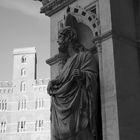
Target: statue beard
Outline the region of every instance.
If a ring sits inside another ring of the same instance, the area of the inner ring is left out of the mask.
[[[61,64],[64,65],[65,65],[66,62],[69,56],[68,51],[68,45],[65,44],[61,45],[63,44],[59,45],[58,51],[59,49],[59,54],[61,57]]]
[[[63,43],[63,44],[59,46],[58,51],[59,49],[59,53],[68,54],[68,47],[67,43]]]

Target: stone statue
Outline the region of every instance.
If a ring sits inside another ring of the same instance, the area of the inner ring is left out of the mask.
[[[96,140],[97,129],[96,125],[97,97],[98,89],[98,66],[93,54],[88,50],[87,50],[78,42],[77,33],[72,27],[66,26],[65,28],[59,31],[58,35],[59,53],[64,54],[63,65],[60,74],[53,80],[49,82],[48,89],[48,94],[52,97],[51,108],[51,122],[52,140]]]

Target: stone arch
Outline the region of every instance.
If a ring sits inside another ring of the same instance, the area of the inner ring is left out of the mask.
[[[76,30],[78,34],[79,41],[88,49],[94,47],[93,39],[98,37],[100,34],[100,28],[99,21],[97,17],[94,13],[91,13],[80,7],[68,7],[66,12],[67,12],[65,21],[65,25],[67,26],[71,26],[76,29]]]
[[[80,7],[68,7],[66,11],[66,15],[64,16],[65,20],[65,26],[69,26],[73,27],[76,31],[78,35],[79,42],[87,49],[91,50],[94,54],[95,58],[97,61],[98,63],[98,54],[97,47],[95,47],[95,43],[92,41],[100,36],[100,28],[99,19],[98,19],[96,14],[90,12]]]
[[[75,17],[78,23],[82,23],[86,25],[90,28],[93,33],[94,38],[95,37],[99,35],[100,33],[99,19],[97,18],[96,14],[92,13],[91,15],[91,12],[87,11],[84,9],[80,7],[68,7],[66,13],[67,11],[67,15],[71,15]]]
[[[21,76],[25,76],[26,74],[26,68],[22,68],[21,71]]]
[[[80,34],[82,33],[80,32],[79,31],[83,31],[85,33],[89,32],[88,33],[88,35],[90,35],[89,39],[90,38],[92,38],[92,40],[100,35],[100,23],[98,17],[97,19],[97,15],[88,11],[87,11],[84,9],[80,7],[68,7],[66,11],[67,15],[66,13],[65,25],[71,26],[75,26],[75,28],[77,28],[79,33]],[[72,19],[72,15],[76,20],[77,21],[71,21]],[[88,31],[86,32],[84,31],[86,31]]]

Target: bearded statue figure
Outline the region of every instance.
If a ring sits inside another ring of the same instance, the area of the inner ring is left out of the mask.
[[[66,27],[59,31],[58,35],[59,53],[63,55],[63,65],[62,69],[60,73],[56,78],[49,82],[48,89],[48,94],[52,97],[51,108],[51,139],[54,140],[96,140],[97,130],[96,120],[97,116],[97,106],[98,82],[98,67],[96,59],[94,58],[94,54],[90,51],[86,49],[79,43],[76,31],[71,27]]]

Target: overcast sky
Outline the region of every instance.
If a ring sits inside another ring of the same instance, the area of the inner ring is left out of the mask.
[[[36,47],[37,53],[37,58],[38,62],[37,67],[37,77],[38,79],[43,78],[49,78],[49,70],[50,72],[49,65],[48,67],[46,63],[45,65],[45,60],[50,57],[50,53],[49,49],[50,45],[50,21],[48,17],[43,14],[40,14],[40,7],[42,6],[40,2],[36,2],[33,0],[0,0],[0,81],[12,81],[13,63],[13,57],[12,53],[14,48],[32,47]]]

